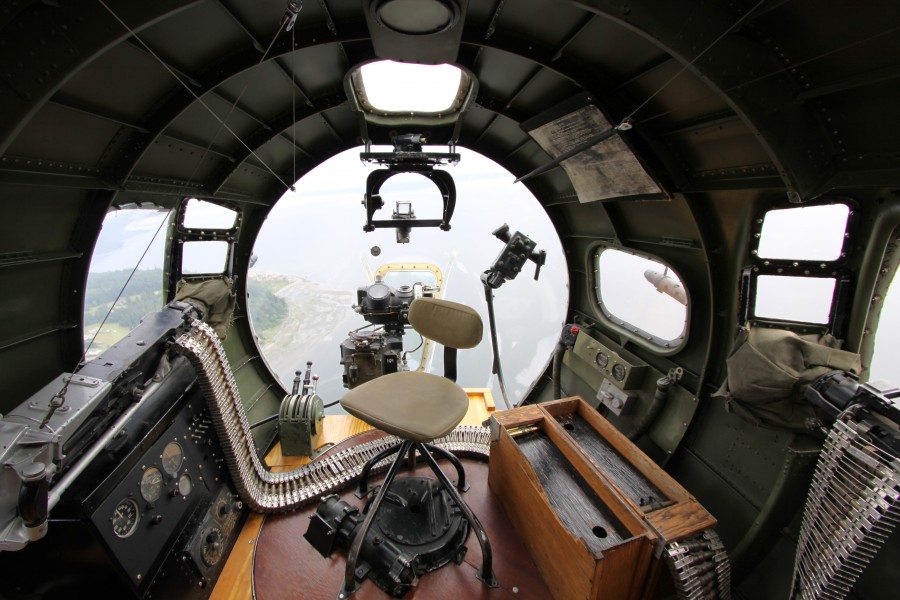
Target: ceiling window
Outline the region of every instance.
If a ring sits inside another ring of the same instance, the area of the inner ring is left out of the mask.
[[[688,315],[688,299],[686,291],[679,276],[664,264],[650,258],[610,248],[602,248],[596,256],[596,297],[602,312],[606,318],[633,338],[646,342],[658,350],[670,350],[680,348],[685,341]]]
[[[365,64],[352,71],[349,79],[350,91],[359,109],[369,116],[406,116],[411,115],[430,116],[451,115],[460,112],[473,95],[473,79],[466,73],[457,67],[448,64],[434,65],[411,64],[385,60]]]

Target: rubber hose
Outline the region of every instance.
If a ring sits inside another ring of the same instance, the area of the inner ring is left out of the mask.
[[[553,357],[552,366],[552,372],[551,376],[553,385],[553,399],[560,399],[562,394],[560,376],[561,378],[561,366],[566,347],[563,343],[558,343]]]
[[[665,376],[657,380],[657,388],[653,400],[649,409],[640,422],[627,436],[630,441],[638,441],[655,421],[664,407],[669,395],[669,389],[674,382],[670,377]]]

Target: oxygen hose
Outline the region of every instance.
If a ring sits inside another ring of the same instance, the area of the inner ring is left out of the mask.
[[[562,342],[559,342],[554,352],[552,363],[552,371],[551,375],[553,387],[553,399],[560,399],[562,394],[560,378],[561,374],[561,366],[566,347]]]
[[[669,370],[667,375],[658,379],[656,385],[657,387],[650,407],[642,419],[635,428],[627,436],[630,441],[636,441],[641,438],[658,417],[668,400],[670,387],[680,379],[683,373],[683,369],[680,367]]]
[[[553,399],[560,399],[562,396],[561,379],[561,368],[566,349],[573,349],[580,329],[577,324],[572,323],[564,326],[559,340],[553,355],[551,376],[553,388]]]

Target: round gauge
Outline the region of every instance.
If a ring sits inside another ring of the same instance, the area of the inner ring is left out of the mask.
[[[115,509],[111,519],[114,534],[120,538],[126,538],[132,535],[137,528],[140,515],[140,509],[137,502],[131,498],[127,498],[118,503]]]
[[[186,496],[190,494],[192,490],[192,480],[189,474],[185,473],[186,474],[182,474],[178,480],[177,486],[178,492],[181,496]]]
[[[608,364],[609,360],[609,356],[603,351],[599,351],[596,356],[595,359],[596,364],[601,368],[605,368]]]
[[[613,376],[616,380],[621,382],[625,379],[626,375],[626,371],[625,367],[618,363],[613,366],[612,371]]]
[[[184,460],[184,456],[182,448],[177,442],[171,442],[166,445],[162,453],[162,466],[164,471],[168,474],[173,476],[177,474]]]
[[[150,467],[143,474],[140,484],[140,492],[142,497],[148,502],[155,502],[161,495],[163,487],[164,479],[163,475],[157,467]]]

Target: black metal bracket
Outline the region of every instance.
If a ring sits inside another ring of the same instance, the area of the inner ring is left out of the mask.
[[[363,229],[368,233],[377,228],[386,228],[437,227],[444,231],[450,231],[450,220],[455,209],[456,197],[456,190],[454,181],[449,172],[433,170],[433,166],[410,163],[406,164],[393,165],[387,169],[378,169],[371,172],[367,178],[364,204],[366,209],[366,222]],[[389,179],[395,175],[408,172],[417,173],[431,180],[438,188],[442,196],[443,204],[442,219],[394,219],[374,220],[374,213],[385,205],[379,193],[382,185]]]

